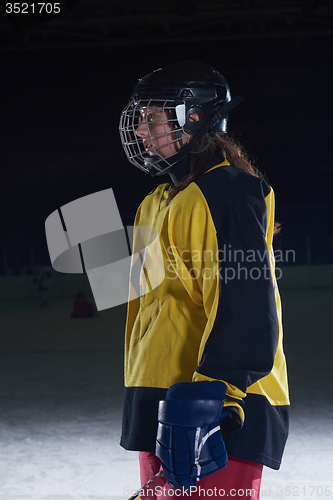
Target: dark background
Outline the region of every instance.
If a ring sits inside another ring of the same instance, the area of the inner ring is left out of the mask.
[[[333,262],[333,216],[332,99],[333,77],[332,66],[333,2],[329,0],[313,1],[244,0],[234,1],[212,0],[156,1],[80,0],[64,7],[62,16],[27,29],[5,14],[5,2],[0,3],[0,62],[2,97],[2,114],[0,183],[1,189],[1,249],[0,273],[19,273],[31,263],[40,264],[48,259],[43,222],[52,211],[77,198],[112,187],[125,225],[132,224],[136,207],[151,188],[168,178],[150,178],[127,162],[118,135],[119,116],[138,78],[163,65],[182,60],[201,60],[216,67],[227,79],[233,96],[244,95],[245,101],[230,114],[229,128],[245,147],[256,164],[266,175],[276,194],[278,220],[282,223],[282,231],[276,242],[277,249],[296,249],[296,264],[324,264]]]

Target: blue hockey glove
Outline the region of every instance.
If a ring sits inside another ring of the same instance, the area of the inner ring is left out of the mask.
[[[226,385],[219,381],[205,382],[179,383],[171,386],[167,392],[166,399],[159,402],[158,422],[159,420],[156,444],[156,454],[161,460],[164,473],[169,483],[177,488],[182,487],[186,490],[195,485],[197,481],[225,467],[227,463],[227,453],[219,425],[220,421],[228,415],[230,411],[223,411],[224,400],[226,393]]]

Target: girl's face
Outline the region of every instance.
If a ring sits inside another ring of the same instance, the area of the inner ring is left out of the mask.
[[[136,130],[136,134],[141,138],[146,151],[151,155],[157,154],[165,159],[180,150],[180,145],[174,130],[169,120],[168,112],[156,106],[150,106],[148,107],[144,107],[140,110],[141,116],[140,122]]]

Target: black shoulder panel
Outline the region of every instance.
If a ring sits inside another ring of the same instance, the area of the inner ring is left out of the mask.
[[[217,313],[213,327],[205,347],[201,362],[197,369],[199,373],[228,382],[245,392],[247,387],[268,374],[273,366],[278,336],[278,324],[274,289],[270,269],[270,263],[266,240],[266,232],[267,218],[265,196],[270,188],[264,181],[232,166],[217,168],[203,175],[196,183],[201,190],[208,204],[217,231],[220,293]]]
[[[232,209],[237,211],[237,218],[246,222],[246,211],[244,212],[247,202],[256,212],[257,219],[261,226],[264,233],[266,232],[266,210],[265,197],[270,193],[270,187],[265,181],[254,176],[238,168],[230,166],[222,166],[208,172],[199,178],[196,183],[203,193],[209,206],[217,231],[225,222],[225,211],[232,205]]]

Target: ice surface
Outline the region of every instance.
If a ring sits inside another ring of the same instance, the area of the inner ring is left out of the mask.
[[[101,312],[99,317],[87,319],[70,319],[71,299],[52,300],[48,309],[39,309],[37,301],[1,301],[0,375],[0,500],[119,500],[128,498],[139,486],[139,473],[136,453],[123,450],[119,445],[121,417],[123,374],[123,336],[126,308],[122,306]],[[333,498],[333,429],[332,358],[333,291],[327,290],[286,291],[282,294],[284,310],[285,346],[288,362],[292,404],[290,436],[280,471],[264,470],[261,498],[300,498],[304,499]]]

